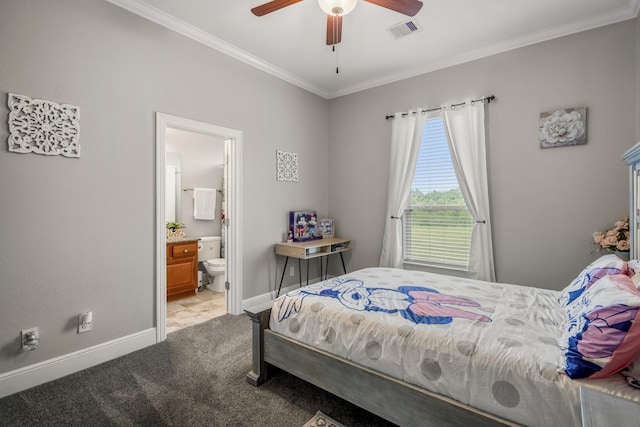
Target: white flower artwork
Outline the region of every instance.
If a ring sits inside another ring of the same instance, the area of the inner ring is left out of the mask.
[[[48,155],[60,155],[68,157],[80,157],[79,130],[79,107],[66,104],[62,104],[40,99],[32,99],[27,96],[9,93],[8,97],[9,117],[9,128],[8,147],[10,152],[25,153],[34,153]]]
[[[277,151],[277,181],[298,181],[298,154],[296,153],[280,151]]]
[[[586,107],[560,109],[552,112],[545,112],[540,114],[540,148],[546,148],[586,144]]]

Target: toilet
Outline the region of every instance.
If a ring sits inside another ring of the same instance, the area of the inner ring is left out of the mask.
[[[226,263],[224,258],[220,258],[221,236],[204,236],[206,237],[201,237],[198,243],[198,261],[201,262],[206,271],[209,278],[209,283],[208,288],[215,292],[225,292],[226,268]]]

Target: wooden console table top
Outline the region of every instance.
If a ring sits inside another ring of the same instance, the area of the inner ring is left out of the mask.
[[[275,253],[278,255],[302,259],[309,259],[328,255],[349,250],[351,241],[348,239],[333,237],[314,240],[303,242],[289,242],[279,243],[275,245]]]

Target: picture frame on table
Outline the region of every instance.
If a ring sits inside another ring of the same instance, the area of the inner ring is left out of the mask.
[[[319,239],[323,238],[317,229],[317,211],[313,210],[307,210],[303,211],[289,211],[289,235],[294,242],[301,242]]]
[[[335,221],[332,219],[319,219],[318,222],[318,230],[324,239],[325,238],[335,237]]]

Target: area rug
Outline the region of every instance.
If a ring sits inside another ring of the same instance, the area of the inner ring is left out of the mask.
[[[303,427],[345,427],[343,424],[339,423],[331,418],[327,416],[320,411],[316,411],[318,412],[306,423],[305,423]]]

